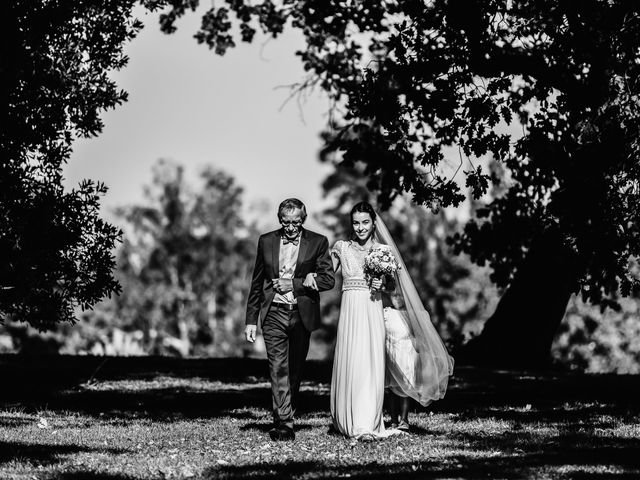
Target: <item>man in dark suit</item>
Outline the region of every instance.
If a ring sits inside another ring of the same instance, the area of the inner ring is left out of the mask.
[[[261,235],[258,242],[257,254],[247,306],[245,335],[248,341],[255,342],[258,320],[261,324],[269,365],[272,390],[274,425],[269,434],[273,440],[291,440],[295,438],[293,424],[296,402],[301,380],[301,369],[308,353],[310,333],[321,325],[319,292],[333,288],[335,280],[326,237],[302,228],[307,215],[305,206],[299,199],[285,199],[279,206],[278,213],[281,229]]]

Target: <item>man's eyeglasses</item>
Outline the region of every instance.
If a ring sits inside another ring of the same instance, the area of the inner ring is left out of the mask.
[[[292,226],[298,228],[302,226],[302,222],[298,221],[292,222],[280,221],[281,225],[284,227]]]

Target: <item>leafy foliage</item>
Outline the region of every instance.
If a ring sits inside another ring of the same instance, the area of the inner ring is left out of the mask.
[[[589,0],[584,2],[476,0],[434,0],[426,2],[285,0],[264,2],[228,1],[207,11],[196,39],[223,54],[236,43],[232,28],[238,24],[242,41],[250,41],[258,28],[276,38],[288,24],[304,32],[307,47],[298,53],[310,76],[300,87],[318,85],[345,108],[332,148],[343,151],[346,166],[366,158],[366,174],[380,190],[380,203],[387,207],[398,192],[410,192],[416,202],[435,209],[458,204],[465,198],[458,183],[443,168],[446,147],[458,146],[465,183],[475,198],[481,197],[493,183],[505,189],[504,195],[489,202],[454,240],[457,252],[467,252],[475,262],[493,267],[493,278],[501,287],[511,283],[534,238],[550,229],[572,254],[583,299],[615,307],[617,291],[627,296],[640,287],[640,281],[628,269],[629,257],[640,255],[640,227],[635,218],[640,207],[639,185],[640,77],[640,6],[634,1]],[[200,3],[196,0],[172,0],[162,20],[162,29],[172,32],[176,18]],[[475,158],[490,155],[505,166],[505,175],[492,177],[482,170]],[[507,125],[522,124],[522,136],[507,134]]]
[[[100,112],[122,103],[127,97],[108,77],[109,72],[123,67],[127,60],[122,50],[123,45],[134,37],[142,24],[132,17],[133,0],[80,0],[72,2],[19,0],[1,3],[3,24],[0,40],[3,46],[0,61],[0,215],[3,219],[0,231],[0,318],[24,321],[41,329],[50,329],[59,321],[74,321],[75,307],[89,308],[103,297],[119,291],[119,286],[112,273],[115,262],[111,251],[121,235],[119,230],[99,217],[99,198],[107,190],[103,184],[85,181],[77,188],[66,192],[62,186],[62,167],[69,157],[73,138],[95,136],[102,130]]]
[[[587,304],[578,298],[573,298],[570,302],[562,325],[553,346],[552,353],[557,361],[573,369],[593,373],[614,372],[620,374],[640,374],[640,325],[638,321],[638,315],[640,311],[640,300],[636,298],[620,298],[620,309],[616,311],[609,309],[603,311],[596,306]]]
[[[124,245],[119,251],[119,275],[124,287],[123,293],[113,301],[115,322],[125,331],[141,331],[144,335],[142,346],[147,353],[235,355],[243,352],[242,323],[237,321],[243,314],[250,277],[257,233],[244,221],[242,213],[242,190],[228,174],[210,167],[202,171],[198,188],[190,188],[179,165],[160,160],[154,168],[152,184],[146,189],[147,204],[122,208],[118,212],[126,224]]]

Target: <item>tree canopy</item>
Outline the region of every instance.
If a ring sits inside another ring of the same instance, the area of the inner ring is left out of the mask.
[[[44,330],[63,320],[73,321],[76,307],[89,308],[103,297],[119,290],[119,285],[111,273],[115,262],[111,251],[120,237],[119,230],[100,218],[99,199],[106,189],[104,185],[88,180],[68,192],[63,188],[62,168],[69,158],[75,137],[93,137],[102,130],[100,112],[125,102],[126,96],[109,77],[109,72],[123,67],[127,61],[122,49],[124,44],[135,36],[142,24],[132,16],[132,0],[19,1],[2,2],[0,9],[4,23],[0,35],[0,103],[0,215],[3,220],[0,229],[0,318],[26,321]]]
[[[387,206],[398,192],[410,192],[416,202],[435,208],[460,204],[466,187],[477,200],[492,186],[503,188],[503,196],[491,199],[453,240],[457,251],[467,252],[475,262],[493,267],[492,279],[502,286],[510,284],[536,238],[547,231],[569,252],[576,279],[571,290],[580,290],[586,300],[612,306],[619,291],[626,296],[640,285],[628,267],[629,258],[640,253],[639,195],[640,115],[640,4],[631,0],[513,0],[347,1],[285,0],[263,2],[233,1],[221,2],[207,11],[195,38],[222,55],[239,40],[251,41],[258,29],[276,38],[287,27],[302,31],[307,46],[297,53],[310,75],[298,88],[318,86],[326,91],[342,111],[331,148],[342,151],[345,165],[365,158],[369,186],[378,190],[380,203]],[[199,0],[172,0],[161,19],[163,31],[172,32],[175,20],[199,4]],[[489,175],[477,159],[490,156],[504,165],[504,176]],[[443,168],[447,147],[459,148],[459,163],[453,175]],[[523,133],[514,137],[507,131],[520,124]],[[452,177],[464,174],[464,188]]]

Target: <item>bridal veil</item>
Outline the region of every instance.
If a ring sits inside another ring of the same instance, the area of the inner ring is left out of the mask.
[[[402,316],[407,322],[413,345],[417,353],[417,363],[415,367],[413,378],[407,378],[404,372],[391,362],[387,369],[389,375],[406,396],[411,397],[424,406],[435,400],[443,398],[446,392],[449,378],[453,372],[454,360],[448,353],[439,335],[431,322],[429,313],[425,309],[400,253],[388,229],[378,214],[376,220],[375,240],[390,247],[400,266],[396,274],[396,285],[393,294],[401,297],[400,307],[407,312]]]

